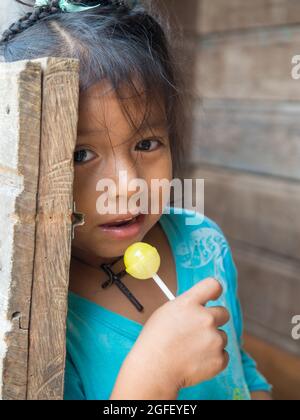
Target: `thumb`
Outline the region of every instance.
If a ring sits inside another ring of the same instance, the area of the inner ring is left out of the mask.
[[[204,280],[199,282],[186,292],[184,294],[187,298],[199,304],[204,306],[210,301],[214,301],[218,299],[223,293],[223,289],[219,281],[213,278],[208,278]]]

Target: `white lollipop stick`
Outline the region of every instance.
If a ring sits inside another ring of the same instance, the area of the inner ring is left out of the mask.
[[[165,294],[169,300],[174,300],[175,298],[175,297],[165,284],[157,274],[154,274],[153,277],[153,279],[160,288]]]

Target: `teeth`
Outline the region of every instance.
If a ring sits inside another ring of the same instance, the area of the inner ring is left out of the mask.
[[[137,217],[135,217],[133,218],[121,220],[117,222],[117,221],[109,225],[112,226],[116,226],[125,224],[129,222],[133,222]]]
[[[134,218],[136,217],[132,217],[127,219],[122,220],[118,220],[113,223],[122,223],[123,222],[124,223],[133,219]]]
[[[135,222],[139,215],[137,215],[137,216],[126,219],[120,220],[107,224],[103,225],[103,226],[110,227],[116,227],[118,226],[127,224],[128,225]]]

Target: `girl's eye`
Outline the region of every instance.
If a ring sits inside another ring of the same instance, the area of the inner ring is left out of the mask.
[[[147,140],[143,140],[138,143],[135,150],[150,152],[158,149],[162,144],[162,143],[160,140],[156,139],[145,139]]]
[[[87,149],[83,149],[74,152],[74,162],[77,163],[84,163],[91,160],[95,154],[91,151]]]

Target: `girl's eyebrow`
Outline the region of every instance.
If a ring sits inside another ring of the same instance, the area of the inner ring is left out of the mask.
[[[145,130],[149,128],[164,128],[167,126],[167,122],[166,118],[161,118],[157,119],[151,120],[146,120],[141,124],[140,128],[141,130]]]

